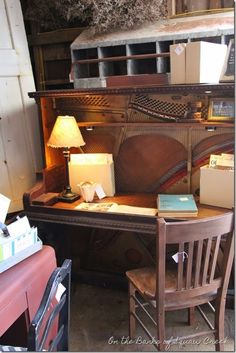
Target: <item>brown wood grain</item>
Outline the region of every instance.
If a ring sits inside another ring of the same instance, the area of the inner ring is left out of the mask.
[[[116,161],[116,172],[117,190],[120,192],[158,192],[158,180],[166,174],[169,170],[183,161],[187,161],[187,152],[184,146],[176,140],[170,137],[162,135],[153,135],[149,134],[147,135],[139,135],[128,138],[121,146],[118,157]]]

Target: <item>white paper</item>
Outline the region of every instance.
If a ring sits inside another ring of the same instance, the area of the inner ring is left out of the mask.
[[[178,55],[179,55],[183,52],[184,48],[180,43],[175,49],[175,53]]]
[[[234,155],[232,154],[223,154],[223,153],[220,155],[216,155],[212,154],[210,155],[209,168],[226,167],[234,169]]]
[[[0,221],[3,223],[5,223],[6,218],[8,211],[11,200],[5,196],[1,194],[0,195]]]
[[[172,256],[173,260],[177,263],[179,262],[179,257],[181,260],[181,258],[182,256],[182,259],[183,263],[186,257],[187,259],[188,255],[186,252],[178,252]],[[181,256],[179,256],[180,254]]]
[[[56,300],[59,302],[63,293],[65,292],[66,288],[60,283],[59,283],[56,294],[55,295]]]
[[[25,216],[21,218],[12,223],[7,226],[10,236],[14,237],[17,236],[30,232],[31,229],[28,218]]]
[[[96,193],[99,199],[101,199],[105,197],[106,197],[106,195],[103,189],[101,184],[97,184],[95,190]]]
[[[109,203],[89,203],[83,202],[76,206],[75,209],[87,211],[105,212],[109,212],[107,211],[115,204],[111,202]]]
[[[234,162],[234,154],[221,153],[222,158],[226,160],[226,159],[229,160],[233,160]]]
[[[92,165],[102,165],[112,163],[113,160],[112,155],[113,154],[101,153],[94,153],[87,154],[89,153],[85,153],[81,154],[71,154],[70,157],[70,162],[73,166],[73,164]]]
[[[130,214],[148,216],[155,216],[157,212],[157,208],[150,208],[138,207],[126,205],[119,205],[116,203],[111,202],[109,203],[88,203],[84,202],[75,207],[75,209],[88,211],[105,212],[119,213]]]
[[[120,205],[114,204],[109,210],[109,212],[118,213],[131,214],[147,216],[155,216],[157,212],[157,209],[153,208],[138,207],[134,206],[124,205]]]

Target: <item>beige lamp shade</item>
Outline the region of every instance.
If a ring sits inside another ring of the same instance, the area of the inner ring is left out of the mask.
[[[47,143],[48,146],[56,148],[63,148],[77,147],[84,146],[85,144],[79,128],[77,124],[76,119],[72,116],[58,116],[55,124],[52,131],[49,139]]]

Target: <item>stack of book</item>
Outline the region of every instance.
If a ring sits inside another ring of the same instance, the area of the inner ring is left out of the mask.
[[[196,217],[198,214],[198,209],[195,201],[193,195],[189,194],[174,195],[166,194],[160,194],[159,193],[157,202],[158,212],[158,216],[163,217]]]

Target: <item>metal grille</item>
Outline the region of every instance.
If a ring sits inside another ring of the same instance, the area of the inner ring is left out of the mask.
[[[56,102],[56,108],[59,109],[64,108],[62,109],[68,108],[71,110],[83,106],[102,107],[110,107],[110,106],[109,102],[105,96],[93,95],[87,95],[89,96],[84,96],[74,97],[67,99],[57,99]]]
[[[133,109],[143,113],[155,119],[168,120],[178,120],[179,118],[183,118],[185,111],[186,113],[187,106],[186,104],[180,103],[175,103],[157,99],[154,99],[144,95],[136,95],[129,105],[129,108],[133,108]]]
[[[205,120],[207,120],[208,114],[208,105],[203,105],[201,110],[202,114],[202,118]]]

